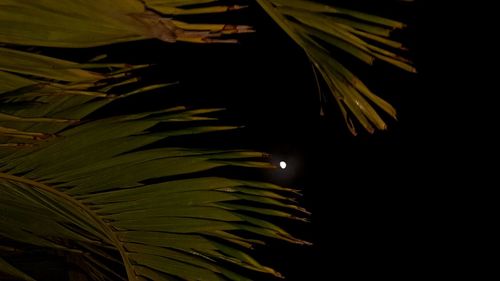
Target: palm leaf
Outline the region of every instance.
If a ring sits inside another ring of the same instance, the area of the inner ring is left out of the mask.
[[[142,85],[137,70],[149,66],[99,62],[104,55],[83,63],[59,59],[25,50],[27,46],[82,48],[153,38],[169,42],[182,41],[202,43],[235,41],[219,37],[229,34],[253,31],[249,26],[189,23],[170,18],[174,16],[224,12],[243,8],[237,5],[229,6],[213,5],[213,0],[188,1],[184,0],[94,0],[60,1],[0,0],[0,42],[5,44],[0,47],[0,235],[0,249],[33,247],[65,256],[76,263],[90,280],[250,280],[231,270],[235,267],[281,276],[278,272],[254,260],[247,252],[255,244],[263,244],[267,237],[298,244],[309,244],[294,237],[268,220],[273,217],[301,220],[307,212],[294,203],[295,190],[267,183],[210,175],[212,169],[221,167],[272,168],[262,153],[244,150],[214,150],[159,146],[158,142],[169,138],[236,129],[236,127],[201,123],[217,119],[207,115],[221,109],[190,109],[179,107],[93,119],[91,114],[116,100],[150,91],[157,91],[172,84]],[[404,27],[400,22],[302,0],[256,0],[306,53],[333,93],[351,130],[355,134],[353,115],[369,132],[387,127],[374,106],[396,117],[394,108],[376,95],[330,54],[331,47],[340,49],[367,63],[382,60],[409,71],[414,71],[409,62],[396,53],[405,47],[388,38],[392,29]],[[1,252],[0,272],[22,280],[33,280],[15,266],[8,253]],[[158,130],[159,124],[176,123],[175,129]]]
[[[415,68],[411,66],[409,61],[388,48],[399,50],[405,49],[401,44],[387,38],[392,30],[403,28],[404,24],[400,22],[359,12],[327,5],[313,1],[305,0],[256,0],[260,5],[272,18],[306,53],[310,61],[323,78],[337,102],[351,132],[357,134],[351,115],[371,134],[377,129],[383,130],[387,128],[385,121],[380,117],[376,107],[396,119],[396,110],[388,103],[371,92],[367,86],[332,56],[330,49],[335,48],[345,52],[370,65],[377,59],[386,62],[410,72],[415,72]]]
[[[34,279],[24,273],[16,268],[0,257],[0,272],[2,272],[8,275],[16,278],[20,280],[30,281],[34,281]]]
[[[0,231],[1,242],[10,241],[58,251],[74,257],[92,280],[113,280],[125,278],[132,280],[170,280],[174,277],[186,280],[248,280],[226,268],[230,264],[256,271],[281,276],[278,272],[257,262],[246,253],[246,249],[268,237],[299,244],[306,244],[263,218],[271,216],[300,219],[296,213],[306,212],[291,201],[296,191],[271,184],[210,176],[196,177],[193,173],[226,166],[239,166],[243,168],[272,168],[261,153],[244,150],[212,150],[172,147],[144,148],[167,138],[234,129],[238,127],[214,125],[195,125],[202,121],[216,118],[203,116],[221,109],[189,109],[178,107],[156,111],[115,116],[95,120],[85,119],[89,114],[115,100],[165,85],[140,87],[128,93],[119,93],[114,86],[130,80],[138,66],[94,63],[91,67],[98,71],[84,70],[90,65],[55,59],[44,55],[4,48],[0,50],[15,58],[19,63],[0,59],[1,78],[7,86],[1,93],[0,136],[4,145],[0,147]],[[27,280],[31,278],[2,259],[0,270],[9,275]],[[175,130],[158,131],[153,128],[162,123],[179,123]],[[8,106],[25,100],[39,103],[34,107],[12,108]],[[112,263],[123,264],[126,274],[117,271]],[[262,207],[252,207],[256,202]],[[72,94],[77,89],[81,94]]]
[[[35,46],[60,47],[74,48],[99,46],[109,44],[155,38],[168,42],[183,41],[200,43],[221,42],[235,42],[231,39],[213,39],[226,34],[252,31],[246,27],[220,24],[195,25],[189,29],[189,24],[163,17],[152,10],[168,14],[192,14],[222,12],[242,8],[238,6],[224,7],[216,7],[201,9],[180,9],[176,6],[185,5],[187,1],[154,1],[128,0],[45,0],[41,1],[21,0],[0,0],[0,42],[12,44]],[[208,1],[188,1],[193,4],[206,2]]]
[[[205,7],[187,8],[185,6],[197,5],[211,3],[219,1],[217,0],[183,0],[179,1],[171,0],[145,0],[144,2],[147,7],[156,11],[163,14],[174,15],[191,15],[213,13],[221,13],[229,11],[237,10],[247,7],[245,6],[236,5],[228,6],[215,6],[213,5]]]
[[[228,34],[254,32],[250,27],[221,24],[192,24],[160,16],[191,15],[239,10],[243,6],[197,6],[201,4],[210,4],[217,1],[134,0],[120,1],[113,0],[99,1],[62,1],[48,0],[35,2],[27,0],[0,0],[0,42],[15,44],[57,47],[89,47],[115,43],[155,38],[168,42],[182,41],[200,43],[237,42],[233,39],[219,39],[213,38]],[[396,118],[396,110],[387,102],[373,93],[365,84],[333,57],[329,48],[340,49],[369,64],[377,60],[383,61],[410,72],[416,71],[408,60],[399,55],[397,51],[406,49],[401,44],[388,38],[392,30],[403,28],[404,24],[397,21],[307,0],[257,0],[257,2],[296,43],[303,48],[311,62],[324,79],[338,104],[349,128],[353,134],[357,133],[352,116],[369,132],[373,133],[377,129],[386,130],[387,125],[376,109],[380,109],[391,117]]]

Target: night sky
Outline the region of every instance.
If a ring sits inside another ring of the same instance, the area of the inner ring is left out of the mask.
[[[250,8],[230,14],[204,17],[199,21],[227,21],[255,26],[257,33],[242,36],[239,44],[221,45],[168,44],[152,40],[118,45],[86,51],[89,55],[108,51],[111,60],[142,63],[153,62],[157,64],[145,73],[145,83],[154,82],[179,81],[180,84],[157,94],[148,94],[118,102],[107,112],[162,108],[180,105],[195,107],[225,107],[227,111],[219,115],[222,124],[246,126],[241,130],[199,138],[194,143],[181,139],[177,143],[200,147],[247,148],[272,153],[271,162],[287,161],[288,168],[242,175],[240,171],[229,171],[231,177],[253,177],[300,189],[304,194],[298,201],[312,213],[311,223],[285,222],[285,228],[300,238],[312,242],[313,246],[297,246],[271,241],[268,247],[258,247],[255,254],[265,264],[275,268],[292,281],[319,280],[401,279],[413,276],[408,258],[416,245],[415,236],[414,216],[422,207],[415,202],[416,191],[412,183],[415,176],[412,160],[416,148],[413,139],[419,133],[416,103],[420,98],[418,82],[420,74],[411,74],[381,62],[370,67],[345,55],[340,51],[334,53],[375,92],[398,108],[398,122],[387,119],[390,130],[369,135],[358,126],[360,134],[356,138],[350,134],[326,86],[321,87],[327,102],[324,108],[325,116],[320,116],[319,94],[310,64],[301,49],[292,42],[256,4]],[[420,72],[417,43],[417,4],[386,0],[367,5],[367,1],[328,1],[398,19],[408,23],[409,27],[395,36],[411,49],[407,54],[415,63]],[[77,50],[68,51],[68,56],[73,55]],[[255,280],[266,280],[260,274]]]

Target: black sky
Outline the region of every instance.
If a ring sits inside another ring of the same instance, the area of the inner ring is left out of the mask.
[[[237,45],[219,45],[167,44],[155,41],[113,45],[110,60],[142,63],[153,62],[157,64],[147,75],[146,82],[180,81],[179,85],[167,90],[164,95],[151,94],[147,99],[131,99],[115,106],[117,110],[134,108],[138,110],[154,107],[164,108],[181,104],[196,107],[223,107],[228,109],[221,116],[224,124],[245,125],[245,129],[206,139],[194,145],[247,148],[274,153],[273,161],[286,160],[290,168],[260,174],[265,179],[303,190],[304,195],[299,202],[312,212],[311,223],[290,223],[285,227],[298,237],[315,243],[310,247],[271,242],[269,248],[256,248],[257,254],[265,264],[276,268],[291,281],[322,280],[359,280],[363,278],[393,280],[414,277],[410,257],[416,244],[415,214],[425,207],[416,203],[419,191],[412,185],[417,174],[412,160],[418,148],[414,139],[419,133],[417,104],[422,95],[418,86],[419,75],[411,74],[379,62],[370,68],[340,52],[334,53],[377,93],[395,106],[399,113],[399,121],[389,121],[389,130],[370,135],[359,129],[360,135],[356,137],[350,135],[335,104],[326,107],[324,118],[319,115],[319,95],[311,68],[303,52],[255,4],[250,8],[224,16],[208,17],[200,20],[226,20],[255,26],[257,33],[243,36]],[[396,1],[337,1],[332,2],[401,20],[409,24],[408,29],[395,35],[411,49],[408,55],[419,66],[417,39],[417,5]],[[327,88],[323,87],[324,94],[329,95]]]

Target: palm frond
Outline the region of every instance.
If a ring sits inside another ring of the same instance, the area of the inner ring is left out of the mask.
[[[33,281],[35,280],[23,272],[19,270],[0,257],[0,273],[4,273],[10,276],[17,278],[19,280],[29,281]]]
[[[226,268],[230,265],[280,276],[278,272],[259,263],[245,252],[255,244],[263,244],[262,238],[273,238],[299,244],[306,244],[265,219],[273,216],[303,220],[297,213],[308,213],[293,202],[294,190],[267,183],[247,181],[213,176],[196,177],[194,173],[226,166],[238,166],[244,168],[273,168],[262,153],[244,150],[211,150],[174,147],[145,148],[167,138],[236,129],[235,126],[199,125],[203,120],[215,120],[205,115],[221,109],[189,109],[178,107],[150,112],[113,116],[96,120],[86,119],[89,114],[117,99],[148,89],[166,86],[146,86],[127,93],[118,93],[113,85],[121,84],[134,78],[134,70],[141,67],[122,64],[81,64],[3,47],[0,51],[13,57],[16,62],[0,59],[1,78],[6,86],[0,94],[2,105],[0,116],[0,194],[0,242],[12,241],[62,252],[79,260],[79,265],[92,280],[114,280],[118,279],[141,280],[173,280],[177,278],[185,280],[249,280]],[[26,280],[33,280],[2,258],[0,272]],[[182,125],[167,131],[154,129],[160,123],[173,123]],[[37,106],[17,108],[9,106],[23,101],[36,102]],[[113,263],[125,266],[125,275],[117,270]]]
[[[370,91],[368,87],[332,55],[330,50],[332,47],[343,51],[368,64],[372,64],[376,60],[381,60],[410,72],[415,72],[415,69],[408,60],[400,56],[395,50],[405,50],[402,44],[388,38],[392,30],[403,28],[404,24],[400,22],[347,9],[340,8],[309,0],[256,0],[262,7],[283,30],[304,50],[311,62],[321,75],[328,86],[339,106],[348,127],[353,134],[357,133],[352,116],[371,134],[377,129],[383,130],[388,127],[375,108],[377,107],[392,117],[396,119],[396,110],[388,103]]]
[[[47,0],[42,1],[20,0],[0,0],[0,42],[20,45],[75,48],[101,46],[109,44],[155,38],[168,42],[185,41],[199,43],[224,42],[235,42],[235,39],[215,39],[226,34],[246,32],[252,32],[249,27],[220,24],[190,25],[186,23],[163,17],[156,12],[167,14],[196,14],[228,11],[241,8],[237,6],[225,7],[219,6],[200,9],[181,9],[176,7],[187,4],[188,1],[152,1],[130,0]],[[208,1],[189,1],[191,5]]]
[[[229,6],[213,5],[214,1],[136,0],[118,1],[114,0],[98,1],[60,1],[48,0],[35,2],[27,0],[0,0],[0,42],[14,44],[57,47],[88,47],[153,38],[169,42],[182,41],[196,43],[205,43],[236,42],[235,39],[216,38],[229,34],[253,32],[252,27],[241,25],[188,23],[160,16],[192,15],[230,11],[244,8],[237,5]],[[325,81],[338,104],[348,127],[353,134],[357,133],[352,116],[371,134],[377,129],[383,130],[388,127],[376,108],[396,119],[396,110],[387,102],[373,93],[368,87],[331,54],[331,47],[345,51],[367,64],[371,64],[376,60],[383,61],[410,72],[416,72],[411,62],[400,55],[398,51],[405,50],[401,43],[389,39],[392,30],[403,28],[404,24],[400,22],[347,9],[339,8],[308,0],[256,0],[260,5],[297,44],[302,47],[313,64]],[[211,4],[208,6],[199,6],[199,4]]]
[[[80,119],[93,112],[114,100],[147,91],[167,86],[171,84],[151,85],[123,93],[113,92],[116,87],[137,82],[139,78],[132,72],[148,65],[107,64],[82,64],[18,50],[6,48],[0,48],[0,84],[4,86],[0,90],[0,100],[2,104],[0,111],[0,140],[4,146],[13,147],[22,147],[26,145],[33,145],[41,140],[54,137],[56,133],[70,125],[78,123]],[[84,68],[94,68],[90,70]]]
[[[219,1],[217,0],[193,0],[195,1],[187,0],[176,1],[168,0],[144,0],[145,5],[149,8],[154,10],[160,13],[170,15],[191,15],[213,13],[222,13],[224,12],[237,10],[247,7],[245,6],[236,5],[226,6],[221,5],[215,6],[213,5],[205,7],[186,8],[186,6],[190,6],[211,3]]]
[[[169,42],[183,41],[197,43],[236,42],[223,36],[236,33],[253,32],[251,27],[240,25],[188,23],[171,17],[224,12],[244,8],[237,5],[215,5],[216,0],[0,0],[0,248],[0,272],[22,280],[34,279],[15,267],[6,249],[22,249],[28,246],[51,251],[74,262],[90,280],[250,280],[232,270],[236,267],[281,276],[278,272],[258,262],[248,254],[254,244],[263,244],[267,237],[298,244],[306,244],[269,221],[273,217],[304,221],[308,212],[295,204],[295,190],[268,183],[223,177],[211,173],[212,169],[221,167],[258,168],[273,168],[262,153],[245,150],[222,150],[159,146],[159,142],[170,138],[237,129],[212,123],[218,119],[208,115],[222,109],[189,109],[182,106],[147,112],[131,113],[94,119],[91,114],[116,100],[164,88],[172,84],[141,85],[138,70],[150,66],[98,62],[105,56],[99,56],[87,62],[77,62],[55,58],[26,49],[33,46],[47,47],[84,48],[154,38]],[[331,47],[342,50],[367,63],[380,60],[412,72],[415,68],[397,53],[405,47],[389,38],[390,31],[405,26],[396,21],[303,0],[256,0],[264,9],[296,43],[302,47],[333,93],[352,132],[356,133],[351,114],[370,132],[387,127],[375,106],[395,118],[396,112],[392,106],[374,94],[330,53]],[[175,124],[171,130],[158,129],[160,124]]]

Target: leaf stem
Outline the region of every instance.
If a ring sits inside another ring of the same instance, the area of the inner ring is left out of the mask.
[[[76,207],[85,213],[92,218],[95,223],[100,226],[103,232],[110,240],[119,252],[122,258],[129,280],[137,280],[134,270],[132,269],[132,265],[122,244],[111,227],[111,226],[104,222],[101,218],[85,205],[79,201],[63,192],[61,192],[49,186],[39,182],[29,179],[5,173],[0,173],[0,179],[4,179],[7,180],[21,183],[26,184],[44,191],[56,196],[62,199]]]

